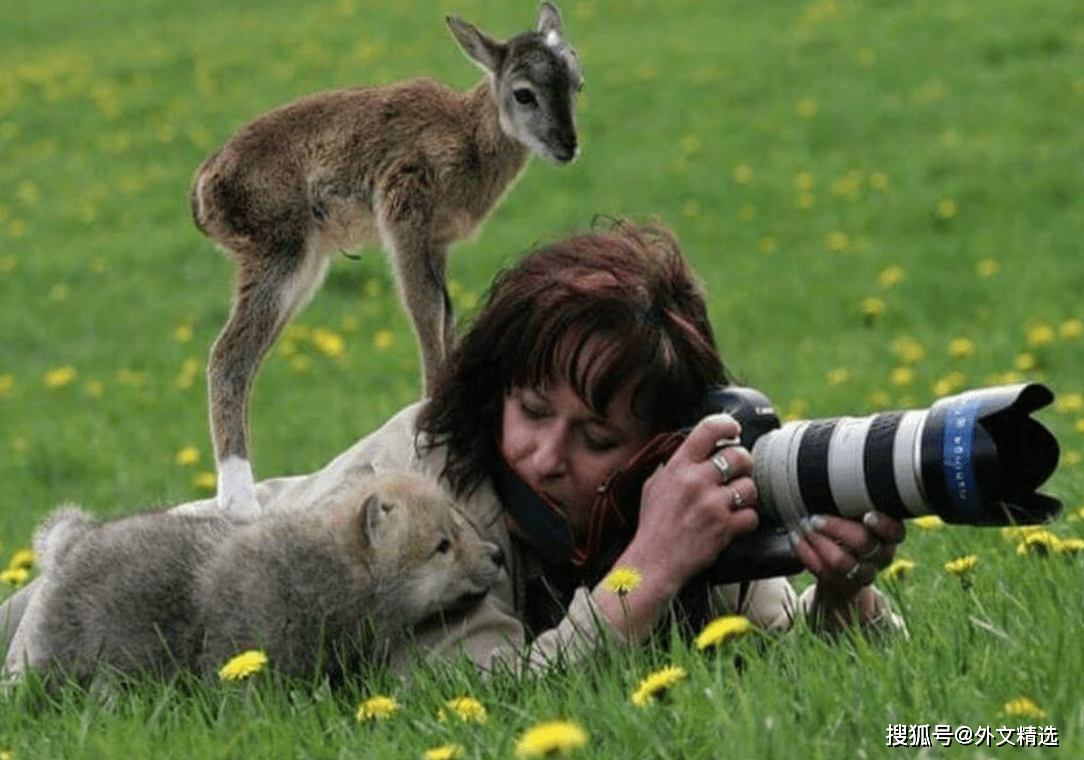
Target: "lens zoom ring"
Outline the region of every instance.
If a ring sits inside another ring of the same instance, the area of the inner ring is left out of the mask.
[[[797,473],[802,500],[808,512],[816,514],[839,514],[838,508],[833,498],[829,481],[828,455],[831,439],[837,420],[815,420],[808,425],[800,443],[797,461]]]
[[[863,464],[867,491],[876,509],[893,517],[902,518],[911,516],[900,494],[895,478],[893,462],[893,452],[895,436],[905,412],[892,412],[876,416],[870,426],[865,443],[863,454]]]

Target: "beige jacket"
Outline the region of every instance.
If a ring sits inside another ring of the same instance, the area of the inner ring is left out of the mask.
[[[487,481],[461,506],[485,539],[502,546],[507,562],[499,580],[483,602],[468,613],[415,628],[410,645],[393,655],[393,665],[403,670],[416,656],[439,657],[464,651],[485,669],[502,663],[516,670],[541,668],[557,656],[574,659],[585,657],[607,640],[620,638],[597,609],[588,588],[577,590],[564,618],[556,628],[539,634],[525,649],[526,633],[521,618],[527,581],[538,571],[538,560],[518,542],[511,541],[503,516],[503,509],[492,486]],[[416,422],[423,401],[406,408],[314,474],[266,480],[257,485],[257,498],[264,510],[309,509],[342,486],[346,475],[371,468],[377,473],[409,469],[438,478],[446,457],[442,449],[420,453],[416,444]],[[778,578],[750,583],[741,608],[737,611],[738,585],[720,587],[718,595],[724,611],[739,612],[766,631],[789,627],[797,605],[796,595],[786,579]],[[214,499],[182,505],[177,510],[196,512],[217,509]]]

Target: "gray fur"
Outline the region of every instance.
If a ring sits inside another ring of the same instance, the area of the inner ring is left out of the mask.
[[[437,485],[417,474],[399,474],[350,480],[326,501],[307,512],[275,512],[243,525],[222,517],[150,512],[99,524],[71,506],[55,512],[37,533],[36,544],[44,569],[38,613],[32,624],[33,653],[20,663],[11,652],[4,669],[16,677],[27,667],[86,681],[103,665],[125,674],[144,671],[168,676],[186,669],[210,674],[239,652],[255,648],[265,651],[273,667],[292,676],[341,678],[362,662],[378,662],[406,628],[431,615],[483,595],[496,579],[501,561],[499,548],[482,540],[455,510],[452,501]]]

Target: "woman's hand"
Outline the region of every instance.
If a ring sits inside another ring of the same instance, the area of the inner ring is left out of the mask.
[[[897,545],[903,541],[906,532],[903,523],[879,512],[868,512],[861,521],[832,516],[816,515],[806,519],[807,530],[796,543],[795,554],[818,580],[813,599],[813,614],[829,625],[848,625],[856,616],[859,624],[869,624],[883,613],[883,600],[870,586],[878,572],[893,561]]]
[[[641,641],[651,634],[667,601],[698,573],[710,566],[737,536],[755,529],[759,520],[756,508],[757,493],[751,475],[752,461],[749,451],[737,444],[740,427],[732,417],[724,414],[708,416],[698,423],[667,462],[648,478],[643,487],[637,531],[615,565],[635,569],[642,579],[638,586],[620,599],[600,586],[593,595],[608,618],[630,640]]]

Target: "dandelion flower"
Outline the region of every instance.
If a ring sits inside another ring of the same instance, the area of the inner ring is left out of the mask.
[[[796,111],[799,117],[805,119],[811,118],[817,112],[817,105],[815,100],[811,97],[805,97],[800,99],[796,105]]]
[[[945,571],[958,576],[963,577],[967,575],[974,569],[978,562],[978,555],[970,554],[945,563],[944,566]]]
[[[883,577],[887,580],[892,580],[901,581],[915,568],[915,563],[910,560],[900,558],[895,560],[887,567],[882,572]]]
[[[837,368],[828,372],[826,378],[829,385],[834,386],[845,384],[850,380],[850,371],[846,368]]]
[[[1017,547],[1017,554],[1022,556],[1030,554],[1046,556],[1057,550],[1061,543],[1061,539],[1052,532],[1045,530],[1040,530],[1024,535]]]
[[[424,760],[452,760],[453,758],[460,757],[463,753],[463,746],[455,744],[445,744],[426,750],[423,755]]]
[[[1070,554],[1075,555],[1080,553],[1084,548],[1084,539],[1076,538],[1068,538],[1061,540],[1055,548],[1058,554]]]
[[[863,314],[870,319],[875,319],[883,314],[885,307],[883,299],[876,297],[868,297],[862,300],[861,306]]]
[[[686,679],[687,673],[683,668],[675,666],[669,666],[648,675],[642,680],[631,697],[631,701],[638,706],[643,707],[651,703],[657,698],[673,689],[676,685]]]
[[[972,355],[974,351],[974,345],[972,341],[965,337],[952,339],[948,346],[948,353],[951,358],[966,358]]]
[[[8,568],[0,572],[0,583],[6,584],[15,588],[19,588],[29,580],[30,574],[29,570],[24,568]]]
[[[14,387],[14,377],[10,374],[0,375],[0,397],[9,395]]]
[[[996,275],[1000,269],[1000,263],[995,259],[987,258],[978,262],[976,266],[976,271],[979,277],[987,278]]]
[[[37,560],[37,556],[35,552],[29,549],[20,549],[13,554],[9,564],[10,569],[29,569],[34,565]]]
[[[49,371],[45,374],[44,382],[47,388],[55,389],[63,387],[70,384],[76,378],[76,370],[69,365],[64,367],[56,368]]]
[[[1054,330],[1048,325],[1044,323],[1037,323],[1030,326],[1027,330],[1025,335],[1028,345],[1037,347],[1048,345],[1054,342],[1055,336]]]
[[[1059,337],[1063,340],[1074,340],[1084,335],[1084,322],[1079,319],[1073,318],[1065,321],[1059,326],[1058,333]]]
[[[1008,717],[1020,717],[1038,719],[1046,717],[1046,713],[1032,697],[1020,696],[1010,700],[1004,704],[1001,710],[1002,715]]]
[[[949,198],[943,198],[938,203],[936,213],[937,217],[942,220],[948,220],[957,216],[959,209],[958,203],[954,200]]]
[[[559,753],[568,753],[584,747],[588,740],[588,735],[580,726],[570,721],[554,720],[541,723],[528,730],[518,741],[515,748],[515,757],[520,758],[543,756]]]
[[[718,646],[728,641],[738,638],[756,630],[755,626],[745,617],[740,615],[727,615],[715,619],[706,625],[697,636],[694,642],[697,650],[703,650],[711,646]]]
[[[604,588],[622,596],[626,595],[637,588],[642,583],[643,578],[640,572],[634,568],[625,566],[621,566],[613,569],[602,582]]]
[[[188,324],[182,324],[175,328],[173,334],[174,340],[179,343],[188,343],[194,338],[194,331],[192,326]]]
[[[385,720],[391,717],[400,707],[394,697],[377,695],[362,702],[357,708],[356,717],[357,721],[366,721]]]
[[[753,180],[753,171],[748,165],[742,164],[736,167],[733,171],[733,179],[736,184],[741,185],[747,185]]]
[[[197,474],[193,477],[192,482],[193,486],[200,490],[209,491],[214,491],[217,487],[217,473],[204,471]]]
[[[375,333],[373,340],[374,347],[379,351],[385,351],[390,349],[395,343],[395,334],[389,330],[380,330]]]
[[[890,288],[895,286],[902,282],[905,276],[904,269],[896,264],[885,269],[879,274],[878,281],[883,288]]]
[[[263,670],[268,662],[267,655],[260,650],[249,650],[236,656],[226,663],[218,672],[220,679],[226,681],[240,681]]]
[[[932,388],[936,396],[948,396],[961,390],[966,385],[966,378],[962,372],[957,371],[951,372],[935,381]]]
[[[1060,412],[1065,413],[1077,413],[1084,409],[1084,395],[1077,393],[1067,393],[1061,395],[1055,403],[1055,409]]]
[[[488,714],[486,708],[478,701],[470,697],[464,696],[451,699],[445,703],[445,707],[460,718],[463,722],[474,723],[485,723],[488,719]],[[439,719],[444,720],[444,710],[441,710]]]
[[[1026,372],[1034,369],[1037,363],[1034,355],[1028,352],[1020,352],[1014,359],[1013,365],[1015,370]]]
[[[913,383],[915,376],[915,371],[910,367],[903,366],[895,368],[891,373],[890,378],[892,384],[899,386],[906,386]]]
[[[837,252],[843,252],[847,250],[851,247],[852,243],[848,234],[842,231],[837,231],[828,232],[824,237],[825,245],[830,251]]]
[[[176,456],[176,461],[179,466],[191,466],[199,462],[200,456],[198,449],[192,446],[188,446],[181,449]]]
[[[892,348],[899,358],[904,364],[914,364],[923,359],[925,355],[925,351],[923,347],[917,340],[907,337],[900,337],[892,341]]]
[[[314,343],[319,351],[332,358],[343,358],[345,351],[345,343],[342,337],[327,329],[319,328],[314,331],[312,338]]]

